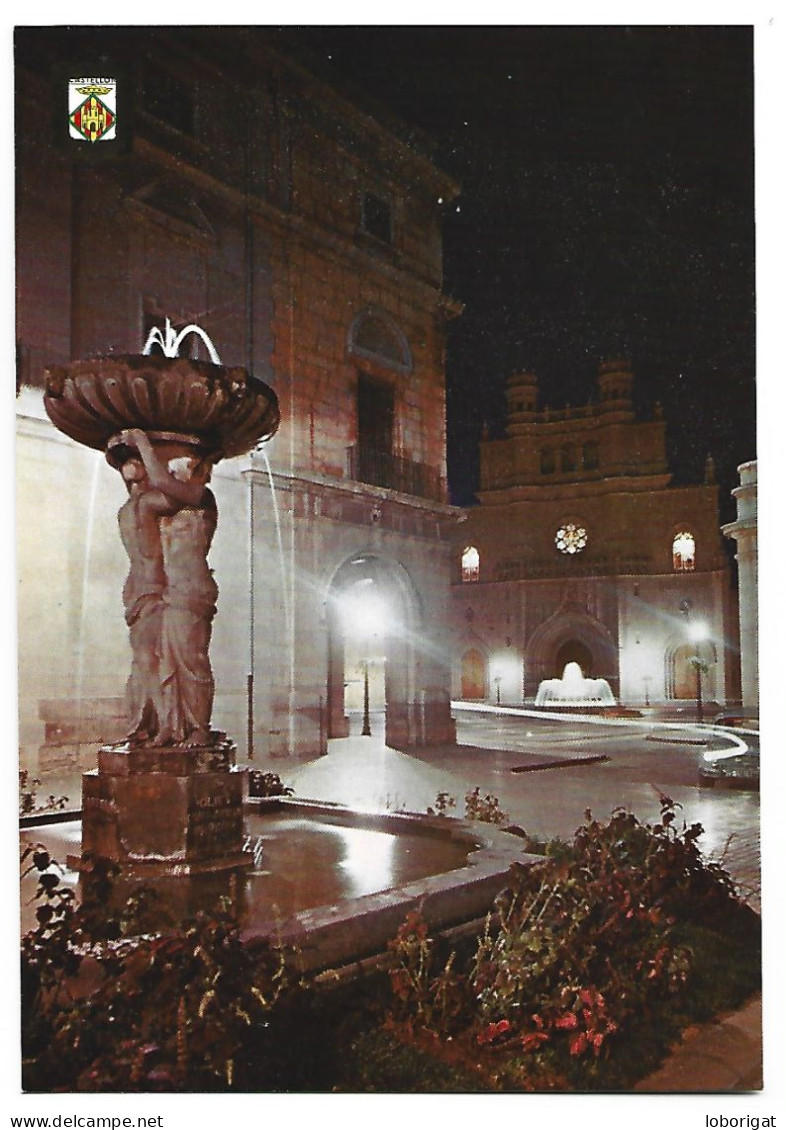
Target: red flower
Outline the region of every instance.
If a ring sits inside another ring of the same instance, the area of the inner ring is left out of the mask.
[[[570,1046],[570,1054],[573,1056],[581,1055],[586,1049],[588,1044],[586,1033],[582,1032]]]
[[[511,1025],[507,1019],[502,1020],[488,1025],[477,1034],[477,1043],[484,1044],[490,1043],[510,1029]]]
[[[524,1051],[528,1052],[536,1050],[544,1043],[549,1040],[548,1034],[541,1031],[524,1034],[521,1041]]]

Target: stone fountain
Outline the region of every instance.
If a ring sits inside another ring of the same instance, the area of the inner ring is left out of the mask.
[[[418,907],[436,930],[485,917],[513,862],[522,860],[520,840],[498,829],[433,816],[366,812],[297,797],[244,800],[243,776],[231,738],[210,728],[214,683],[208,652],[218,592],[206,559],[217,520],[216,504],[208,485],[211,468],[219,459],[248,452],[277,431],[279,414],[275,392],[240,369],[221,366],[209,340],[197,326],[177,334],[153,330],[144,355],[78,361],[46,372],[45,408],[54,425],[73,440],[103,452],[122,477],[129,495],[118,513],[120,535],[131,565],[122,591],[132,656],[126,696],[130,728],[125,740],[100,748],[97,769],[83,775],[82,821],[30,827],[29,834],[57,858],[81,837],[81,857],[65,856],[72,871],[90,873],[91,857],[106,857],[120,865],[123,891],[152,879],[170,914],[189,914],[229,895],[247,941],[272,938],[297,948],[302,969],[316,970],[345,965],[383,951],[405,916]],[[190,332],[201,338],[214,362],[199,362],[176,356],[179,341]],[[155,342],[165,353],[148,353]]]
[[[243,369],[223,367],[205,332],[193,325],[175,335],[168,321],[165,332],[152,330],[143,354],[78,361],[46,371],[45,409],[55,426],[74,441],[105,452],[107,460],[121,474],[129,494],[118,515],[120,535],[131,565],[122,591],[132,656],[125,698],[131,727],[125,740],[99,749],[98,769],[83,775],[82,857],[99,855],[119,863],[125,872],[151,876],[223,871],[252,864],[253,856],[243,850],[243,776],[236,766],[236,746],[229,736],[210,727],[214,688],[209,646],[218,590],[206,560],[217,521],[216,501],[208,486],[212,468],[220,459],[246,453],[276,432],[280,419],[276,393]],[[191,333],[201,338],[214,361],[208,363],[176,356],[182,340]],[[149,352],[158,343],[163,353]]]
[[[585,708],[612,707],[617,704],[607,679],[601,678],[589,678],[584,676],[579,663],[569,662],[564,669],[562,678],[554,678],[541,681],[535,699],[535,707],[546,706],[558,708]]]

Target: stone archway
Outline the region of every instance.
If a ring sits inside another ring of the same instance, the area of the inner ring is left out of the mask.
[[[425,739],[427,705],[420,689],[429,683],[423,657],[415,647],[422,621],[421,599],[406,569],[399,562],[372,554],[355,554],[339,567],[330,584],[327,597],[328,651],[328,739],[346,737],[352,732],[361,732],[360,715],[375,737],[384,725],[384,739],[388,746],[405,749],[422,743]],[[449,714],[449,696],[444,696]]]
[[[696,673],[691,661],[695,654],[695,646],[688,644],[683,644],[675,649],[671,657],[669,687],[670,692],[669,697],[676,699],[692,699],[696,697]]]
[[[713,645],[705,642],[700,644],[683,642],[673,646],[666,652],[666,695],[668,699],[681,700],[696,700],[698,693],[698,681],[695,661],[698,656],[704,666],[701,674],[702,692],[707,699],[715,698],[715,667],[717,656]]]
[[[561,678],[567,662],[578,662],[585,676],[606,679],[617,698],[619,690],[619,663],[617,646],[607,628],[588,613],[564,607],[547,619],[536,631],[527,643],[525,654],[525,697],[534,699],[541,681],[548,678]]]

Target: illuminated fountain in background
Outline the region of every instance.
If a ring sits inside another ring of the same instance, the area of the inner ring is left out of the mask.
[[[535,706],[540,707],[569,708],[595,708],[616,706],[616,701],[607,680],[603,678],[589,678],[584,676],[579,663],[570,662],[565,666],[562,678],[554,678],[541,681],[535,700]]]

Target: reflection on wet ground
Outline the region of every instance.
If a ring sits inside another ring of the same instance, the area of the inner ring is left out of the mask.
[[[468,845],[433,836],[372,830],[299,818],[252,816],[246,819],[246,829],[252,836],[261,835],[263,840],[262,869],[249,879],[254,898],[286,915],[315,906],[328,905],[395,887],[411,881],[467,865]]]
[[[658,727],[619,725],[583,725],[578,719],[561,721],[523,717],[485,716],[457,710],[459,742],[476,747],[463,752],[460,746],[419,755],[433,768],[443,768],[497,795],[512,819],[537,836],[570,836],[583,820],[587,808],[600,820],[607,819],[615,807],[625,807],[646,823],[658,819],[662,794],[680,804],[679,816],[688,824],[699,822],[705,830],[699,841],[704,856],[721,861],[746,897],[758,906],[760,887],[759,793],[699,788],[697,775],[707,747],[686,741],[698,737],[695,729],[667,731]],[[538,772],[512,773],[525,752],[547,755],[594,755],[602,751],[609,761],[577,764]],[[659,740],[649,740],[654,732]]]
[[[399,831],[391,832],[274,813],[261,815],[252,812],[245,819],[246,830],[253,841],[260,839],[262,848],[260,867],[244,874],[231,892],[241,908],[242,925],[249,928],[276,918],[285,918],[298,911],[328,905],[393,888],[412,881],[466,866],[470,846],[439,835]],[[200,876],[188,880],[191,897],[184,906],[182,889],[175,892],[165,880],[154,885],[172,905],[176,897],[178,914],[213,905],[220,896],[230,894],[227,876]],[[29,829],[21,835],[24,843],[42,843],[59,862],[80,852],[81,825],[77,820]],[[36,881],[31,875],[22,885],[22,931],[29,930],[35,923],[35,906],[31,903]],[[75,886],[79,880],[75,872],[65,869],[63,881]]]

